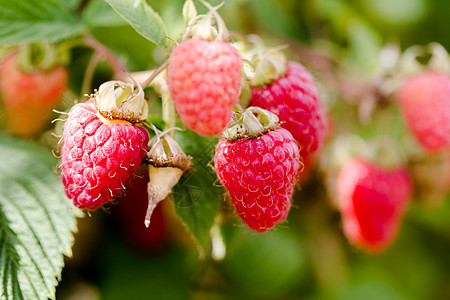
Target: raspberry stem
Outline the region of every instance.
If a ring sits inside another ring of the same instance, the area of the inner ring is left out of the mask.
[[[145,89],[152,81],[154,79],[163,71],[166,69],[169,63],[169,62],[168,58],[167,60],[151,73],[151,74],[142,84],[142,88]]]
[[[126,81],[128,77],[126,73],[126,65],[122,64],[115,54],[105,46],[95,39],[91,37],[87,37],[83,40],[85,45],[91,47],[97,52],[100,57],[102,57],[110,63],[113,69],[114,77],[120,80]]]
[[[96,67],[100,59],[100,57],[97,52],[94,52],[94,53],[91,57],[86,68],[82,83],[81,90],[81,95],[83,95],[88,94],[91,90],[91,86]]]
[[[163,120],[165,124],[165,129],[171,128],[176,125],[176,112],[174,104],[170,96],[170,93],[166,86],[159,86],[162,99],[162,114]],[[150,74],[150,75],[142,84],[142,88],[144,89],[162,72],[166,69],[169,63],[169,60],[167,60]],[[172,131],[169,135],[173,135]]]
[[[174,103],[170,96],[170,95],[169,91],[162,93],[162,117],[165,124],[165,129],[173,128],[176,124],[176,111]],[[173,135],[173,131],[169,133],[172,137]]]

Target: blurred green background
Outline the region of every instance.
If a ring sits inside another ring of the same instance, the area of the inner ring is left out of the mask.
[[[128,222],[119,216],[113,207],[112,212],[97,211],[90,217],[80,220],[73,257],[67,261],[57,293],[57,299],[264,299],[407,300],[450,300],[450,195],[439,194],[432,204],[417,196],[409,210],[398,238],[394,245],[383,254],[370,256],[349,245],[342,233],[340,217],[332,205],[326,190],[323,172],[316,167],[294,196],[294,205],[286,223],[267,233],[257,234],[244,227],[227,204],[223,210],[222,228],[214,232],[211,246],[206,253],[200,253],[179,222],[173,215],[173,203],[166,201],[161,214],[163,221],[152,225],[153,234],[159,236],[153,243],[136,242],[127,230]],[[344,118],[343,111],[347,108],[354,112],[358,109],[344,98],[349,92],[342,92],[339,87],[340,82],[347,82],[350,92],[359,89],[362,81],[371,84],[380,61],[380,51],[388,43],[395,43],[404,49],[411,45],[436,41],[450,49],[450,1],[434,0],[227,0],[220,11],[229,29],[246,34],[255,33],[263,37],[268,45],[290,44],[285,52],[290,59],[301,61],[315,74],[323,90],[323,100],[331,111],[335,123],[344,122],[352,131],[370,135],[371,127]],[[164,59],[164,55],[112,12],[97,16],[94,9],[92,15],[96,20],[95,37],[116,53],[127,65],[131,71],[140,71],[157,67]],[[149,4],[159,13],[168,25],[170,37],[178,40],[184,27],[181,15],[183,0],[163,1],[149,0]],[[81,49],[74,49],[71,66],[71,88],[78,92],[89,53]],[[108,67],[97,71],[93,87],[108,79]],[[353,78],[359,78],[354,87],[350,84]],[[336,132],[342,131],[342,127],[336,126]],[[202,5],[195,2],[201,13]],[[339,86],[329,86],[333,82]]]

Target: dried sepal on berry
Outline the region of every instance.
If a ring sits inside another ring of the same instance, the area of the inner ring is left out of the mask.
[[[94,100],[98,112],[104,117],[111,120],[125,120],[133,124],[139,122],[144,121],[148,115],[148,105],[145,99],[142,86],[138,82],[131,83],[127,83],[120,81],[109,81],[100,85],[99,89],[92,97]]]
[[[148,207],[145,219],[145,227],[149,226],[152,213],[158,203],[166,198],[171,193],[172,189],[176,184],[184,173],[190,171],[192,164],[192,157],[186,155],[177,143],[177,142],[167,133],[177,128],[172,128],[163,132],[153,127],[156,134],[156,136],[152,142],[147,157],[149,164],[148,203]]]
[[[287,47],[284,45],[273,47],[267,47],[262,39],[256,35],[249,35],[245,41],[234,43],[234,45],[244,60],[248,61],[250,65],[244,67],[243,70],[245,76],[251,87],[259,87],[267,85],[284,76],[287,71],[288,62],[286,56],[279,50],[281,50]]]
[[[449,74],[450,70],[450,56],[446,49],[441,44],[434,42],[424,45],[413,45],[406,49],[398,59],[398,70],[400,77],[409,77],[427,70]],[[429,55],[429,59],[424,64],[420,58],[427,58]]]
[[[280,127],[278,117],[274,114],[266,110],[256,107],[250,107],[243,111],[235,111],[232,117],[232,121],[230,125],[224,130],[223,135],[228,141],[235,141],[242,138],[249,139],[257,137],[266,133],[271,130],[274,130]]]
[[[187,25],[186,30],[182,38],[183,41],[194,38],[211,41],[229,41],[229,33],[225,23],[221,16],[216,12],[225,2],[220,3],[219,5],[214,7],[206,1],[200,0],[201,3],[209,10],[206,14],[196,15],[195,5],[187,3],[190,1],[187,1],[186,10],[182,11],[186,12],[185,19],[189,18]]]

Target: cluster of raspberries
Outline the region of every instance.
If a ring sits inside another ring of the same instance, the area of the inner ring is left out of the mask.
[[[279,74],[273,74],[261,84],[253,84],[249,79],[251,94],[245,111],[239,105],[243,79],[243,59],[235,47],[225,41],[188,38],[174,48],[169,59],[166,81],[178,114],[187,127],[202,136],[221,136],[215,149],[214,164],[218,178],[226,189],[238,215],[249,228],[263,233],[287,218],[295,185],[301,176],[302,168],[313,163],[317,152],[323,146],[329,130],[326,112],[321,102],[314,78],[304,66],[295,61],[285,61]],[[73,106],[64,127],[61,168],[66,194],[80,208],[96,209],[120,194],[148,153],[149,133],[136,120],[131,121],[99,109],[96,99]],[[354,159],[342,168],[336,181],[339,209],[342,215],[344,232],[350,242],[370,252],[378,252],[389,246],[395,238],[412,194],[412,182],[405,168],[385,169],[362,159]],[[400,108],[412,132],[427,152],[437,152],[450,147],[450,78],[444,74],[429,72],[414,77],[405,82],[398,94]],[[164,196],[170,192],[173,184],[165,190]],[[151,214],[147,212],[147,225]]]
[[[230,137],[222,136],[216,148],[215,168],[221,182],[227,190],[239,216],[251,229],[262,232],[272,228],[287,217],[291,204],[291,197],[302,166],[323,143],[326,135],[327,125],[324,112],[313,77],[300,63],[288,62],[286,71],[270,84],[253,87],[249,106],[265,109],[277,115],[281,125],[270,126],[260,125],[262,129],[249,136],[238,133]],[[118,122],[109,119],[97,109],[95,101],[74,105],[64,126],[61,171],[67,196],[80,208],[95,209],[117,196],[145,157],[149,136],[143,127],[126,121]],[[237,50],[231,44],[220,41],[209,41],[193,38],[180,43],[172,52],[168,66],[167,83],[177,111],[186,126],[200,135],[216,136],[225,130],[233,118],[233,107],[238,103],[242,79],[242,59]]]

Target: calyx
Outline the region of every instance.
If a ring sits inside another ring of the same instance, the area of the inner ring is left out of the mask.
[[[251,66],[245,66],[243,69],[245,76],[251,86],[256,87],[265,86],[282,77],[287,73],[287,57],[280,51],[287,46],[270,47],[272,48],[267,47],[259,36],[255,35],[249,35],[245,41],[238,42],[234,44],[243,59],[249,62]]]
[[[196,11],[191,12],[190,20],[188,22],[186,30],[182,38],[183,41],[192,38],[196,38],[204,40],[215,41],[222,41],[226,42],[229,38],[229,34],[224,21],[217,11],[225,2],[220,3],[219,5],[214,7],[206,1],[200,0],[201,3],[209,10],[206,14],[202,15],[196,15]]]
[[[233,142],[237,140],[242,138],[249,139],[255,138],[264,134],[269,131],[274,130],[280,127],[279,120],[278,116],[264,109],[257,107],[249,107],[243,111],[235,111],[233,114],[232,121],[228,127],[224,130],[223,135],[227,140]]]
[[[172,128],[163,132],[160,131],[153,126],[156,136],[150,145],[150,149],[147,155],[147,159],[149,163],[149,177],[150,179],[148,185],[148,207],[144,223],[148,227],[150,223],[151,215],[157,204],[168,196],[172,191],[172,189],[176,184],[184,173],[189,172],[192,167],[192,157],[186,155],[173,138],[166,133],[178,128]]]
[[[107,119],[114,120],[118,119],[127,121],[131,123],[135,123],[143,121],[148,117],[148,105],[145,99],[143,90],[141,85],[137,82],[131,83],[127,83],[120,81],[109,81],[100,85],[100,86],[97,92],[90,97],[94,99],[95,104],[100,115]]]

